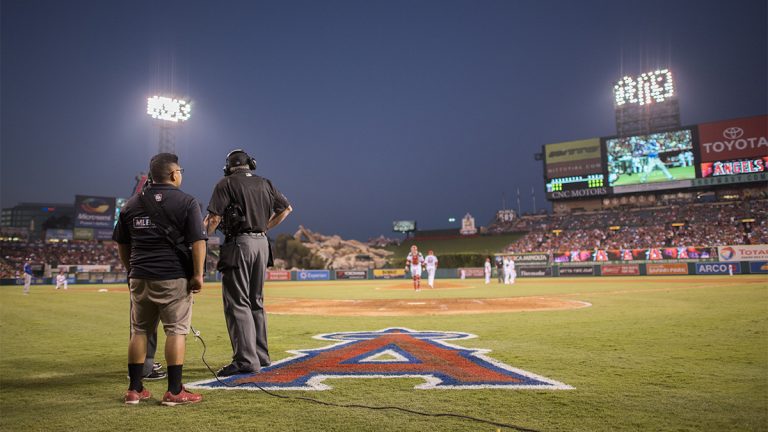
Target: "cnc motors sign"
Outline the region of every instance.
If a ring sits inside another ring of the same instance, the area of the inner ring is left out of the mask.
[[[724,246],[718,247],[718,255],[720,260],[727,262],[754,261],[764,261],[768,260],[768,245],[737,245],[733,246]]]
[[[740,159],[761,158],[768,155],[768,116],[757,116],[746,118],[698,125],[701,158],[701,162],[711,162]]]
[[[222,383],[214,379],[188,384],[189,388],[228,389],[232,386],[245,390],[293,390],[304,391],[333,389],[326,381],[337,379],[370,379],[415,378],[423,381],[415,389],[515,389],[566,390],[574,387],[508,365],[488,356],[490,350],[457,346],[447,342],[475,338],[473,334],[458,332],[434,331],[420,331],[403,328],[388,328],[378,331],[344,332],[317,335],[313,338],[335,343],[321,348],[290,351],[294,356],[274,363],[270,366],[261,369],[259,373],[238,375],[221,379]]]

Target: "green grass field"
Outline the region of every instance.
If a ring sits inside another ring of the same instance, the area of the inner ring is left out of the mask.
[[[507,364],[573,386],[574,390],[415,390],[420,379],[363,379],[329,380],[333,390],[318,392],[279,391],[284,395],[298,395],[341,404],[396,405],[435,413],[452,412],[543,431],[612,431],[616,430],[733,431],[768,430],[768,279],[764,276],[520,279],[513,287],[468,280],[465,288],[415,292],[405,289],[386,289],[393,281],[284,282],[267,285],[267,307],[276,298],[368,299],[473,298],[528,296],[581,300],[593,306],[571,310],[438,316],[356,317],[269,315],[269,342],[273,361],[291,356],[285,351],[326,346],[330,342],[311,339],[316,334],[343,331],[376,330],[397,325],[418,330],[460,331],[476,334],[478,338],[453,342],[464,347],[491,349],[489,356]],[[127,387],[128,294],[122,286],[79,285],[64,293],[46,285],[33,287],[31,295],[23,297],[20,287],[0,287],[0,431],[139,431],[144,430],[225,431],[369,431],[390,429],[400,431],[496,431],[496,427],[460,419],[423,417],[399,412],[327,407],[304,401],[279,399],[257,391],[203,391],[205,400],[194,406],[164,407],[157,404],[167,384],[163,381],[146,383],[155,399],[137,406],[124,406],[121,396]],[[196,299],[192,324],[201,332],[208,346],[207,360],[216,368],[228,362],[231,352],[223,318],[220,287],[210,283]],[[190,336],[184,373],[187,383],[211,377],[200,359],[202,345]],[[110,292],[96,292],[105,286]]]
[[[689,166],[687,167],[668,167],[668,170],[675,180],[683,180],[695,178],[695,166]],[[610,186],[617,186],[640,183],[643,174],[622,174]],[[670,181],[661,170],[655,169],[648,174],[646,183],[650,183]]]
[[[393,246],[385,249],[395,252],[394,257],[401,257],[403,261],[409,252],[412,244],[416,244],[421,252],[426,255],[427,250],[433,250],[438,257],[442,254],[476,253],[485,254],[491,254],[499,252],[511,243],[522,237],[525,233],[515,233],[511,234],[506,234],[490,236],[481,236],[464,238],[438,239],[425,239],[414,242],[405,239],[399,246]]]

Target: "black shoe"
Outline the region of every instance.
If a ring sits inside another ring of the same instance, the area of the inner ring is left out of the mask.
[[[153,371],[162,370],[162,364],[158,362],[154,362],[153,365]]]
[[[163,379],[167,377],[167,372],[161,369],[157,369],[159,370],[154,370],[149,374],[142,377],[143,380],[146,380],[151,381]],[[128,379],[130,379],[130,376],[127,376]]]
[[[221,378],[222,377],[227,377],[235,375],[244,374],[249,374],[255,372],[251,370],[242,370],[233,364],[228,365],[223,367],[217,371],[216,376]]]
[[[152,381],[155,380],[159,380],[163,379],[167,377],[167,372],[161,369],[155,369],[149,374],[143,377],[144,380]]]

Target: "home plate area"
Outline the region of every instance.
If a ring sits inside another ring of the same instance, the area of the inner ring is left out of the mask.
[[[403,328],[387,328],[377,331],[343,332],[317,335],[315,339],[332,341],[336,343],[321,348],[291,351],[294,356],[274,363],[257,373],[232,376],[218,380],[214,379],[189,383],[186,387],[199,389],[288,390],[328,390],[332,388],[326,381],[330,379],[371,378],[421,378],[425,383],[417,385],[415,389],[479,389],[484,388],[566,390],[574,387],[505,364],[487,356],[489,350],[465,348],[453,345],[446,341],[469,339],[477,336],[468,333],[445,331],[420,331]]]

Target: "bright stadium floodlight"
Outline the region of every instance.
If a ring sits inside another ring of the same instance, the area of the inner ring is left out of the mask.
[[[191,105],[189,101],[161,96],[154,96],[147,99],[147,114],[155,119],[177,123],[188,120],[191,114]]]
[[[674,85],[671,72],[667,69],[663,69],[641,74],[638,78],[626,76],[619,80],[614,87],[614,93],[616,106],[621,106],[627,104],[645,105],[662,102],[674,96]]]

